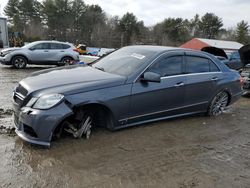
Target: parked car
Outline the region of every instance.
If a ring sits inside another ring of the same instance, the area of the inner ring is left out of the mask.
[[[231,57],[228,59],[223,56],[216,56],[216,58],[220,60],[220,61],[226,65],[231,69],[233,69],[239,71],[244,67],[244,65],[241,61],[240,57],[238,58],[233,58]],[[232,56],[236,56],[235,54],[238,53],[236,54],[240,54],[237,52],[232,53],[235,55]]]
[[[85,136],[89,138],[92,128],[96,126],[101,126],[109,129],[114,130],[154,121],[199,113],[205,113],[211,116],[216,116],[222,113],[225,107],[238,100],[242,93],[240,82],[240,76],[236,71],[231,70],[212,55],[203,52],[176,48],[153,46],[130,46],[119,49],[96,62],[90,66],[72,66],[50,69],[37,72],[20,81],[13,94],[14,108],[14,120],[16,128],[16,133],[23,139],[34,144],[49,146],[52,138],[59,136],[63,132],[67,132],[78,138]]]
[[[229,57],[228,62],[226,62],[226,65],[230,67],[229,68],[236,70],[238,70],[238,71],[242,69],[245,65],[241,62],[241,59],[238,51],[236,51],[232,53],[231,54]]]
[[[216,58],[225,64],[229,61],[228,59],[222,56],[215,56]]]
[[[78,44],[76,48],[77,52],[81,55],[86,55],[87,51],[87,46],[83,44]]]
[[[250,66],[246,66],[246,68],[243,68],[245,69],[241,72],[243,87],[243,95],[248,95],[250,92]]]
[[[250,45],[246,45],[244,46],[239,50],[239,54],[242,62],[244,65],[244,67],[241,73],[243,85],[243,92],[244,90],[243,94],[245,95],[249,95],[250,91]]]
[[[9,48],[5,49],[0,52],[0,62],[5,65],[11,65],[16,68],[21,69],[21,68],[25,68],[27,64],[48,65],[67,65],[71,63],[73,61],[79,61],[79,56],[78,52],[74,51],[74,47],[75,48],[72,44],[55,41],[36,41],[38,42],[33,42],[26,45],[20,48]]]

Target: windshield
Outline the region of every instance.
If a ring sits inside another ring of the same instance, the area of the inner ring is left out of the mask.
[[[91,66],[93,66],[93,67],[106,72],[116,74],[123,76],[128,76],[132,74],[137,71],[139,67],[143,65],[155,52],[149,50],[141,49],[137,47],[124,47],[99,60]]]

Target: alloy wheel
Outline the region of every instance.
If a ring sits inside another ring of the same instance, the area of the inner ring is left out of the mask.
[[[211,115],[216,116],[220,115],[224,110],[228,103],[229,98],[227,93],[226,92],[222,92],[218,94],[217,94],[214,99],[212,103],[211,110]]]
[[[18,57],[14,58],[13,62],[13,66],[18,69],[21,69],[25,67],[26,65],[26,60],[22,57]]]

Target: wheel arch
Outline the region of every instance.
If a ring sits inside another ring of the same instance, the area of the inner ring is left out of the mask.
[[[90,102],[88,103],[81,104],[73,106],[72,107],[72,112],[73,113],[69,114],[62,119],[52,131],[50,140],[52,139],[53,135],[59,131],[63,126],[63,123],[69,119],[70,118],[74,118],[75,115],[78,110],[84,110],[88,111],[97,112],[98,113],[97,119],[97,121],[103,121],[104,118],[105,122],[105,126],[101,126],[110,130],[113,130],[116,121],[114,117],[114,115],[110,108],[109,108],[105,105],[101,103],[95,102]],[[98,119],[99,118],[101,119]]]
[[[59,61],[61,61],[65,58],[69,58],[73,60],[75,59],[70,55],[65,55],[63,56],[62,56],[61,60]]]
[[[232,94],[232,93],[230,89],[228,88],[224,88],[226,89],[222,89],[220,92],[224,92],[227,93],[228,97],[227,107],[231,102]],[[219,93],[219,92],[218,92],[218,93]]]
[[[215,96],[221,92],[226,92],[228,94],[228,98],[229,97],[227,106],[230,104],[232,96],[232,92],[231,92],[230,88],[226,87],[227,88],[221,88],[215,91],[210,99],[208,104],[210,104],[211,103]]]
[[[11,61],[12,64],[14,62],[12,62],[14,58],[18,56],[24,57],[27,61],[27,64],[29,64],[29,60],[26,55],[22,54],[16,54],[12,56],[10,61]]]
[[[106,125],[104,127],[109,129],[112,130],[115,124],[115,117],[113,111],[106,105],[102,103],[98,102],[89,102],[87,103],[81,104],[76,106],[75,109],[82,109],[91,110],[95,112],[96,111],[98,111],[98,113],[104,113],[102,114],[97,114],[99,115],[106,119]]]

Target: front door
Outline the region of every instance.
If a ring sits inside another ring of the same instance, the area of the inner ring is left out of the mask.
[[[161,83],[150,82],[146,82],[139,79],[133,84],[132,89],[130,109],[131,115],[129,119],[128,123],[133,123],[145,121],[152,119],[160,118],[166,116],[171,116],[176,115],[183,104],[185,96],[185,90],[186,76],[182,74],[183,72],[183,53],[179,52],[181,53],[176,53],[165,55],[158,60],[149,67],[145,72],[153,72],[157,73],[161,75]]]
[[[53,55],[53,53],[50,49],[50,44],[48,43],[41,43],[36,45],[31,48],[32,49],[29,54],[29,57],[28,57],[30,61],[37,64],[41,63],[48,62],[50,61]]]

